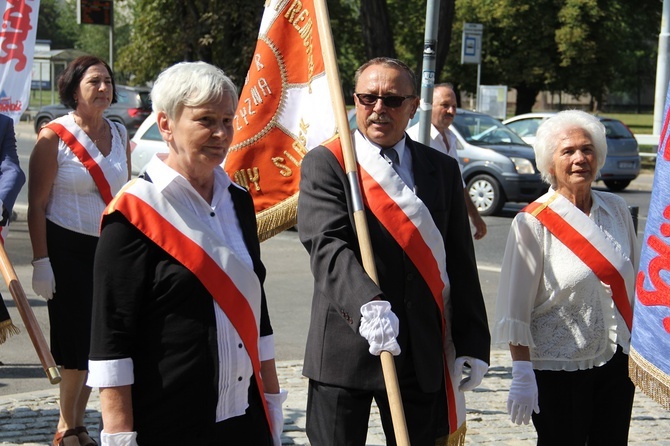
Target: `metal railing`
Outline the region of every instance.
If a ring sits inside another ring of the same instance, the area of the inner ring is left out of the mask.
[[[658,147],[659,143],[659,135],[637,134],[636,133],[635,137],[639,145],[654,146]],[[656,158],[657,154],[654,150],[654,152],[640,152],[639,154],[641,157]]]

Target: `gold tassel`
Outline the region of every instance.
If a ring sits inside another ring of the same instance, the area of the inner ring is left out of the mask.
[[[657,402],[667,410],[670,410],[670,376],[659,369],[647,360],[631,347],[629,357],[629,376],[633,383],[641,389],[644,393]]]
[[[467,431],[466,423],[464,422],[457,430],[448,436],[442,437],[437,439],[434,446],[465,446],[466,431]]]
[[[10,336],[16,335],[20,333],[20,329],[14,325],[10,319],[0,322],[0,344],[3,344]]]
[[[272,237],[293,226],[297,223],[297,205],[299,192],[283,201],[278,203],[270,208],[257,213],[258,236],[260,243]]]

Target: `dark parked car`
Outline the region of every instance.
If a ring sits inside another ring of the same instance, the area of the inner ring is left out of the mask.
[[[492,215],[501,211],[506,202],[532,202],[549,188],[542,180],[536,166],[534,152],[519,136],[505,126],[498,120],[489,115],[458,109],[450,130],[456,135],[458,144],[457,148],[460,161],[463,166],[463,178],[470,197],[481,215]],[[351,114],[349,122],[352,129],[356,127],[355,114]],[[410,126],[418,122],[418,112],[410,122]]]
[[[150,89],[142,87],[133,87],[116,85],[118,102],[109,106],[104,113],[104,116],[114,122],[117,122],[124,125],[128,131],[129,139],[133,136],[141,124],[151,113],[150,95]],[[55,104],[42,107],[36,115],[34,120],[35,132],[38,133],[41,128],[52,120],[64,115],[72,110],[62,104]]]
[[[606,131],[607,149],[607,157],[604,165],[600,171],[597,180],[602,180],[611,191],[620,191],[624,189],[639,175],[641,164],[638,142],[633,134],[624,123],[616,119],[598,116]],[[519,115],[504,121],[504,124],[520,135],[523,140],[530,144],[534,142],[537,129],[542,122],[557,113],[551,112],[542,112],[540,113],[531,113]]]

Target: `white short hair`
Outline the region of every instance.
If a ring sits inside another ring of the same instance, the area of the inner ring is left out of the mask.
[[[238,99],[237,90],[234,84],[221,69],[204,62],[182,62],[172,66],[161,72],[156,80],[151,92],[152,108],[154,112],[163,111],[170,119],[174,119],[184,106],[195,107],[220,100],[226,94],[230,94],[235,109]]]
[[[590,137],[595,149],[597,165],[596,176],[604,164],[607,156],[606,128],[595,116],[579,110],[567,110],[558,113],[542,123],[538,129],[533,147],[535,154],[537,167],[541,174],[543,180],[552,186],[556,188],[556,179],[550,172],[553,162],[553,155],[559,143],[558,137],[562,133],[572,128],[579,128],[585,131]]]

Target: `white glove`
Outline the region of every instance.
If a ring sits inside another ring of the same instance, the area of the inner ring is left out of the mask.
[[[137,435],[137,432],[123,432],[112,434],[107,434],[103,429],[100,433],[101,446],[139,446],[136,439]]]
[[[288,391],[282,388],[279,393],[275,394],[264,393],[267,404],[270,417],[272,423],[271,430],[274,446],[282,446],[281,438],[281,434],[283,430],[284,419],[283,418],[282,404],[286,401],[288,395]]]
[[[534,372],[530,361],[513,361],[512,378],[512,383],[510,387],[507,405],[507,410],[512,422],[518,425],[522,424],[528,424],[531,418],[532,412],[539,413],[540,411],[538,399],[538,389]]]
[[[47,300],[51,300],[53,298],[53,294],[56,290],[54,274],[51,266],[50,259],[47,257],[32,262],[33,267],[32,284],[33,292]]]
[[[366,339],[370,345],[369,350],[370,353],[378,356],[383,351],[387,351],[396,356],[400,354],[401,350],[396,339],[399,331],[399,321],[396,315],[392,312],[390,303],[387,301],[375,300],[362,305],[360,311],[362,316],[359,331],[360,335]]]
[[[466,363],[470,366],[470,371],[469,375],[462,379],[459,384],[459,391],[463,392],[474,389],[476,387],[481,383],[484,376],[487,373],[489,365],[485,362],[479,359],[467,356],[457,357],[455,361],[454,373],[457,378],[463,377],[464,367]]]

